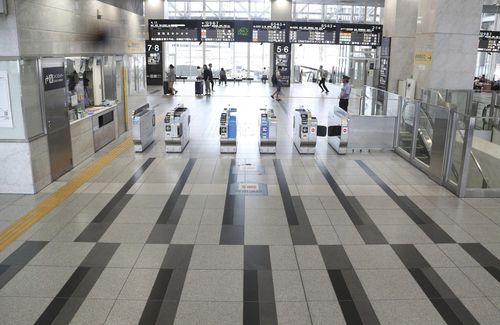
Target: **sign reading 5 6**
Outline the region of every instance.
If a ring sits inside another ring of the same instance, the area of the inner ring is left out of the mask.
[[[280,45],[276,46],[276,53],[290,53],[290,46],[288,45]]]

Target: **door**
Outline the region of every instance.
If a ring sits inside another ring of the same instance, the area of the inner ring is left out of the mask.
[[[45,117],[47,133],[49,152],[52,180],[56,180],[68,171],[72,169],[72,155],[71,138],[68,113],[66,105],[65,96],[66,80],[64,70],[64,63],[63,59],[42,59],[41,70],[42,68],[42,83]]]
[[[124,105],[124,95],[125,97],[124,90],[125,88],[123,84],[123,68],[124,66],[123,61],[123,57],[117,55],[116,60],[116,69],[115,73],[116,79],[116,92],[117,110],[116,108],[117,115],[118,131],[118,135],[123,134],[126,130],[125,116]]]

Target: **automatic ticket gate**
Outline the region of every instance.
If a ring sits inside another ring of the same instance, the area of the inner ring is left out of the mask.
[[[220,135],[220,153],[236,153],[237,149],[237,115],[236,117],[237,109],[235,108],[225,108],[221,114],[220,121],[220,127],[219,131]]]
[[[167,112],[164,120],[165,126],[165,138],[166,152],[172,152],[179,153],[183,151],[189,141],[190,133],[190,120],[189,109],[185,107],[181,104],[175,108],[171,111]]]
[[[259,145],[259,149],[260,153],[276,153],[277,131],[277,118],[272,109],[266,109],[260,109],[259,130],[260,130]]]
[[[318,125],[316,117],[313,117],[310,111],[301,107],[300,109],[295,110],[294,116],[293,127],[293,140],[294,144],[298,151],[302,154],[315,154],[315,150],[317,141],[317,129]]]
[[[329,132],[328,142],[331,147],[339,154],[346,154],[348,145],[348,138],[349,116],[347,112],[340,108],[336,107],[330,111],[328,117]]]
[[[132,132],[134,147],[135,152],[143,152],[150,144],[154,142],[155,126],[155,115],[154,111],[149,108],[149,103],[137,109],[133,112],[132,121]]]

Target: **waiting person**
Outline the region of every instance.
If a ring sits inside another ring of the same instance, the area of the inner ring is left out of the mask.
[[[219,75],[219,87],[223,81],[224,82],[226,87],[227,85],[227,81],[226,70],[225,72],[224,68],[221,68]]]
[[[344,111],[348,112],[349,99],[351,92],[351,86],[349,82],[350,81],[350,77],[344,75],[343,78],[343,86],[341,90],[339,103],[339,107],[343,109]]]
[[[281,99],[279,97],[280,91],[281,93],[282,83],[282,74],[281,72],[282,68],[283,67],[279,66],[278,67],[272,81],[276,86],[276,90],[271,96],[272,98],[278,100],[276,101],[281,101]]]
[[[168,91],[170,93],[174,95],[177,94],[178,91],[174,89],[174,84],[176,80],[176,74],[175,67],[171,64],[170,63],[167,73]]]
[[[214,82],[212,69],[212,65],[210,62],[208,66],[211,74],[210,81],[211,87],[211,91],[214,92]]]
[[[322,64],[319,68],[318,74],[319,86],[322,90],[322,92],[330,93],[327,87],[326,86],[325,82],[328,75],[328,73],[325,69],[324,71]]]
[[[263,84],[267,84],[266,83],[268,79],[267,71],[265,67],[264,68],[262,74],[261,80]]]
[[[203,79],[205,83],[205,94],[206,96],[210,96],[211,94],[211,80],[213,80],[213,76],[211,71],[205,63],[203,66]]]

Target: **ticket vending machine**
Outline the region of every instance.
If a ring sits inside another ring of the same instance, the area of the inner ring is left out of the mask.
[[[260,110],[259,129],[259,135],[260,133],[259,142],[259,149],[260,153],[276,153],[277,131],[277,119],[275,114],[273,110],[265,108]]]
[[[347,153],[349,122],[349,117],[348,113],[339,107],[334,107],[334,109],[329,112],[328,121],[329,128],[328,135],[328,142],[331,147],[339,154],[345,154]]]
[[[317,141],[317,128],[318,126],[316,117],[313,117],[310,111],[302,107],[299,109],[295,110],[294,116],[293,127],[293,140],[294,144],[298,151],[302,154],[315,154],[315,149]]]
[[[164,120],[165,126],[165,140],[166,152],[172,152],[179,153],[183,151],[189,141],[190,131],[190,120],[189,109],[181,104],[169,112],[167,112]]]
[[[135,152],[143,152],[150,144],[154,142],[155,130],[155,115],[154,111],[149,108],[149,104],[146,104],[133,112],[132,119],[132,132],[134,147]]]
[[[225,108],[221,114],[220,121],[220,127],[219,131],[220,135],[220,153],[236,153],[237,149],[237,115],[236,117],[237,109],[235,108]]]

